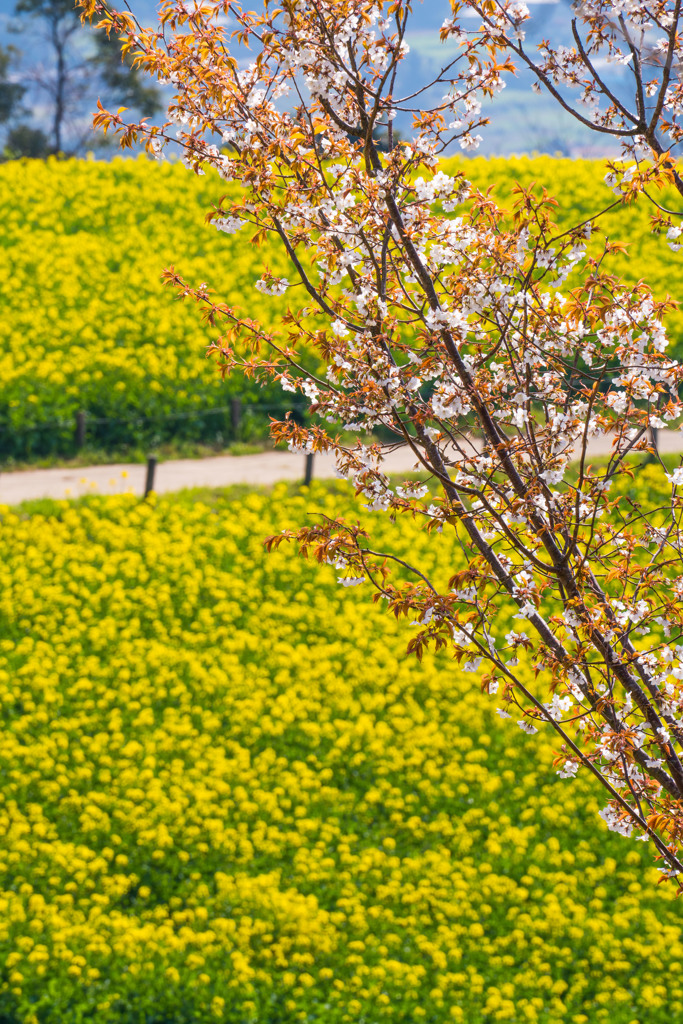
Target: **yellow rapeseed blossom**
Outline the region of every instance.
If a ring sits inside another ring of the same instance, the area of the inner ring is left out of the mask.
[[[230,429],[229,416],[193,416],[212,407],[227,406],[229,393],[242,393],[249,402],[282,403],[284,395],[273,386],[264,395],[252,381],[221,383],[213,363],[202,357],[212,336],[194,303],[179,303],[161,281],[162,270],[171,265],[193,286],[206,281],[220,299],[249,315],[256,297],[259,319],[270,330],[288,305],[284,299],[253,291],[265,262],[276,276],[289,274],[285,257],[273,244],[252,249],[245,231],[230,236],[205,223],[205,215],[222,196],[236,189],[211,174],[197,178],[179,163],[158,163],[142,158],[101,162],[90,160],[9,161],[0,167],[0,213],[4,239],[0,251],[0,425],[0,452],[6,455],[71,449],[76,411],[90,411],[90,440],[108,446],[167,436],[210,437]],[[556,159],[544,156],[456,161],[477,188],[494,186],[496,199],[505,207],[515,182],[545,184],[560,200],[557,216],[561,223],[577,223],[615,199],[603,180],[605,162]],[[633,283],[639,267],[647,267],[647,280],[658,298],[682,293],[683,265],[669,259],[670,248],[650,232],[647,205],[620,206],[601,221],[601,231],[629,244],[628,254],[613,257],[611,269]],[[671,314],[668,333],[678,347],[683,325],[682,313]],[[263,412],[257,430],[267,431],[267,414]],[[180,412],[187,418],[172,421],[165,418]]]
[[[362,591],[337,587],[333,570],[300,560],[291,551],[263,554],[262,537],[318,513],[368,514],[345,492],[318,485],[296,495],[279,486],[272,494],[198,501],[188,496],[139,502],[129,495],[41,505],[31,514],[0,507],[0,706],[4,720],[0,736],[0,1017],[23,1024],[154,1021],[242,1024],[426,1021],[657,1024],[683,1019],[681,907],[670,889],[654,886],[649,853],[602,828],[590,779],[560,780],[552,769],[553,741],[545,732],[529,738],[494,714],[494,703],[448,657],[427,658],[421,666],[404,655],[411,627],[394,621]],[[450,573],[458,560],[455,537],[423,535],[409,520],[393,525],[373,513],[377,543],[391,530],[433,576]]]
[[[230,238],[204,222],[205,214],[227,187],[217,179],[198,179],[179,164],[156,165],[145,159],[117,159],[107,162],[88,160],[13,161],[0,166],[0,213],[3,225],[3,243],[0,247],[0,296],[4,313],[0,319],[0,421],[3,427],[2,454],[23,456],[33,451],[71,450],[76,411],[90,412],[89,440],[102,446],[179,434],[190,437],[213,436],[229,428],[229,416],[195,417],[189,414],[228,404],[228,390],[204,355],[211,337],[193,303],[179,304],[160,279],[164,268],[173,265],[196,284],[211,280],[229,304],[242,304],[261,275],[262,251],[252,249],[241,237]],[[259,313],[269,325],[283,306],[278,299],[260,294]],[[275,272],[285,268],[284,260],[273,250],[266,255]],[[259,389],[236,381],[229,391],[255,395]],[[264,401],[281,399],[281,392],[271,391]],[[186,419],[166,420],[173,412],[186,414]]]

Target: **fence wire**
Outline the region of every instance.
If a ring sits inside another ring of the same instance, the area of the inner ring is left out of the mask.
[[[82,409],[72,415],[18,427],[0,418],[0,459],[4,460],[49,455],[70,456],[87,446],[108,449],[159,444],[166,441],[179,440],[212,443],[221,443],[262,439],[267,436],[269,415],[283,417],[289,412],[297,422],[305,422],[307,418],[306,406],[276,402],[252,402],[234,396],[230,404],[164,413],[133,413],[101,416]]]

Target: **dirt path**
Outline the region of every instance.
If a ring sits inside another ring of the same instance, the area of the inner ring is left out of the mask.
[[[154,491],[162,493],[197,487],[222,487],[236,484],[271,485],[280,481],[304,480],[305,455],[284,452],[265,452],[254,455],[240,456],[227,455],[200,459],[171,460],[157,464],[154,479]],[[0,473],[0,504],[10,505],[38,498],[73,498],[92,493],[109,494],[130,491],[139,495],[144,493],[147,468],[144,464],[114,464],[85,467],[27,470]],[[400,451],[388,455],[387,467],[390,472],[407,472],[413,470],[415,459],[411,453]],[[321,479],[335,477],[334,459],[330,456],[315,455],[313,465],[313,477]]]
[[[153,490],[162,493],[197,487],[222,487],[236,484],[271,485],[277,482],[303,480],[305,469],[305,456],[286,452],[265,452],[259,454],[239,457],[227,455],[201,459],[173,460],[157,464]],[[109,494],[129,491],[141,495],[145,488],[146,466],[139,464],[115,464],[87,467],[28,470],[0,473],[0,504],[17,504],[23,501],[47,497],[59,499],[72,498],[91,493]],[[398,450],[388,455],[385,465],[389,473],[411,472],[415,468],[415,456],[407,450]],[[658,440],[661,453],[683,452],[683,431],[660,431]],[[313,466],[313,478],[328,479],[335,476],[334,462],[331,456],[315,455]],[[590,446],[590,454],[595,457],[610,452],[609,439],[601,439]]]

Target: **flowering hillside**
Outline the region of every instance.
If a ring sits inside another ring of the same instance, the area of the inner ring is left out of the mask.
[[[90,413],[89,437],[104,447],[174,435],[201,439],[230,431],[228,416],[196,418],[200,411],[226,405],[239,383],[222,384],[213,365],[204,358],[210,334],[194,305],[179,304],[161,282],[162,269],[174,263],[195,282],[208,281],[231,301],[248,302],[258,294],[251,287],[259,275],[261,253],[236,236],[221,235],[203,219],[218,194],[216,183],[192,176],[180,165],[156,166],[143,159],[102,163],[83,161],[12,162],[0,167],[0,206],[4,237],[0,247],[0,290],[4,313],[0,323],[0,456],[69,450],[73,443],[75,415],[81,409]],[[276,299],[258,296],[258,313],[268,321]],[[188,414],[187,419],[168,420],[172,414]]]
[[[0,254],[0,457],[48,453],[69,454],[73,447],[76,412],[89,412],[88,438],[102,448],[159,441],[171,436],[212,440],[219,434],[228,440],[231,430],[229,414],[200,415],[211,409],[225,408],[232,393],[267,405],[252,428],[266,433],[268,412],[280,413],[288,406],[278,389],[261,393],[252,382],[221,382],[213,363],[203,358],[210,333],[194,304],[180,304],[161,282],[162,269],[172,264],[194,285],[205,281],[227,302],[259,317],[267,327],[274,326],[287,301],[255,290],[264,258],[274,273],[287,275],[286,263],[273,248],[251,248],[246,230],[230,235],[204,223],[206,213],[230,187],[210,176],[196,178],[180,165],[118,159],[106,164],[83,160],[15,162],[0,166],[0,214],[3,226]],[[543,183],[560,198],[559,219],[577,210],[587,216],[615,199],[603,180],[603,162],[522,158],[466,161],[465,171],[482,190],[492,184],[502,202],[516,181]],[[644,274],[659,294],[680,294],[683,284],[683,263],[662,239],[648,234],[648,210],[620,207],[606,222],[621,241],[637,239],[627,256],[613,260],[613,266],[633,281]],[[679,349],[683,349],[682,319],[674,314],[670,329]]]
[[[550,1024],[660,1024],[683,1018],[682,931],[674,889],[641,884],[658,876],[647,850],[604,830],[589,779],[558,779],[547,733],[524,737],[451,659],[415,661],[404,656],[411,627],[387,617],[364,590],[338,586],[332,569],[308,564],[285,551],[264,555],[262,537],[318,512],[353,511],[351,498],[318,485],[295,497],[282,488],[237,500],[96,498],[80,504],[47,504],[30,516],[3,507],[0,540],[0,774],[0,1018],[12,1024],[229,1022],[239,1024],[540,1021]],[[391,530],[436,578],[459,564],[453,537],[426,536],[405,519],[394,525],[374,514],[377,543]]]

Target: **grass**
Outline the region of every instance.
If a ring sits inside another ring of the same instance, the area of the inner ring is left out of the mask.
[[[274,449],[269,439],[251,442],[235,442],[225,445],[213,445],[179,439],[148,449],[138,446],[124,446],[112,450],[87,446],[71,457],[63,457],[56,455],[40,456],[30,460],[17,460],[10,458],[0,464],[0,472],[9,472],[53,468],[71,469],[99,465],[111,465],[122,462],[140,464],[144,464],[151,455],[155,456],[160,462],[181,459],[201,459],[223,455],[240,456],[257,454]]]

